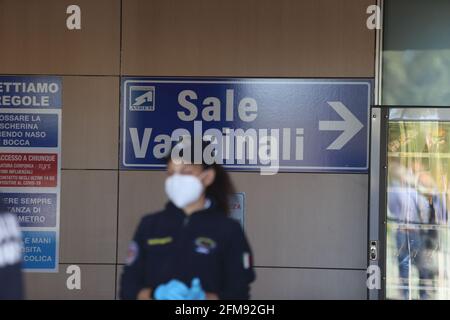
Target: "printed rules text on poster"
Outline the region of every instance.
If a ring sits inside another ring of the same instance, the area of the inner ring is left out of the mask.
[[[60,202],[61,156],[61,113],[62,103],[61,98],[62,82],[60,77],[46,76],[0,76],[0,200],[8,210],[16,215],[22,230],[23,246],[23,270],[34,272],[57,272],[58,267],[59,220]]]

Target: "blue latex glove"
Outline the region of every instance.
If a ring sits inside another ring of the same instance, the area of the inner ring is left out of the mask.
[[[204,291],[201,286],[200,279],[198,278],[194,278],[191,282],[191,287],[188,294],[187,299],[192,300],[204,300],[206,299],[206,295]]]
[[[174,279],[167,283],[158,286],[155,290],[154,297],[158,300],[184,300],[188,299],[188,297],[190,290],[184,283],[178,280]]]

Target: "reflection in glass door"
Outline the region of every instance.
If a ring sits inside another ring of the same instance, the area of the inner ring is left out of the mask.
[[[412,121],[407,117],[391,116],[396,114],[396,110],[391,110],[388,124],[387,159],[388,163],[386,216],[387,214],[386,233],[386,299],[450,299],[450,285],[449,276],[450,266],[448,208],[450,197],[450,122],[428,117]]]

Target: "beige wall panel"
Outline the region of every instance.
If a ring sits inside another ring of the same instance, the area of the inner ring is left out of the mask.
[[[0,51],[0,73],[8,73],[19,74],[23,73],[56,74],[119,74],[120,42],[120,0],[79,0],[75,1],[67,0],[41,0],[37,1],[25,0],[1,0],[0,5],[0,42],[8,48]],[[81,7],[81,30],[68,30],[66,26],[66,8],[73,3]]]
[[[67,290],[66,281],[69,275],[66,272],[66,268],[70,265],[60,264],[58,273],[25,273],[26,298],[31,300],[36,299],[74,300],[81,299],[114,299],[115,295],[115,265],[85,265],[79,264],[81,271],[81,290]]]
[[[246,192],[246,231],[255,254],[255,265],[262,266],[312,267],[337,268],[366,268],[367,222],[367,175],[307,174],[281,173],[271,176],[262,176],[257,173],[233,173],[232,177],[239,192]]]
[[[63,77],[63,88],[62,147],[62,167],[66,169],[117,169],[118,165],[119,98],[118,99],[119,77]]]
[[[366,299],[366,274],[364,270],[333,270],[293,269],[269,268],[256,268],[257,278],[252,287],[252,299],[351,299],[353,300]]]
[[[120,193],[119,197],[120,201],[119,208],[119,226],[118,257],[119,255],[118,263],[124,263],[128,244],[131,240],[133,236],[141,217],[148,213],[153,213],[164,208],[167,198],[164,189],[164,183],[166,176],[165,171],[120,171]]]
[[[246,192],[246,231],[255,254],[255,265],[262,266],[364,268],[366,264],[367,218],[367,177],[363,175],[280,174],[273,176],[261,176],[257,173],[231,173],[238,192]],[[146,212],[153,212],[161,209],[166,201],[163,185],[164,185],[165,172],[150,172],[122,171],[120,179],[119,253],[119,263],[124,261],[127,246],[140,219]]]
[[[200,76],[207,75],[230,76],[282,76],[305,77],[368,77],[374,75],[374,32],[366,29],[367,5],[374,4],[376,0],[319,0],[309,1],[287,0],[234,0],[230,1],[216,0],[128,0],[123,2],[123,73],[131,75],[169,75]]]
[[[116,259],[117,202],[117,171],[96,171],[64,170],[62,174],[60,243],[60,262],[65,263],[115,263]]]
[[[120,283],[121,277],[124,267],[124,265],[117,265],[116,268],[117,272],[116,273],[116,299],[119,299],[120,287]]]

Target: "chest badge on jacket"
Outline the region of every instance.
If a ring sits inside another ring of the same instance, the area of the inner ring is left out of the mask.
[[[198,253],[204,254],[208,254],[217,247],[217,245],[215,241],[209,238],[205,237],[199,237],[195,239],[195,251]]]
[[[168,236],[169,237],[157,238],[152,238],[147,240],[148,245],[152,246],[156,246],[165,245],[170,243],[173,241],[172,237]]]

